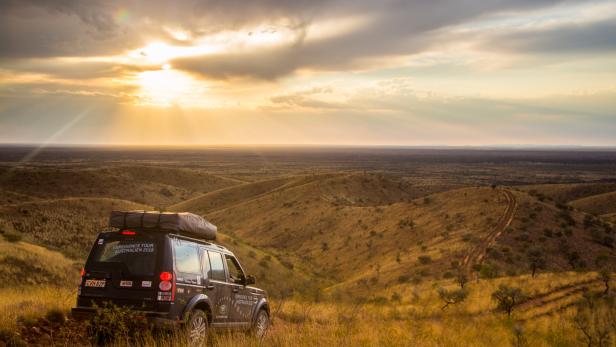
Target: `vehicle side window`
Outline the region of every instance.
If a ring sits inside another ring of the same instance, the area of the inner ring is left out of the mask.
[[[185,241],[181,240],[175,240],[174,244],[175,262],[177,271],[184,273],[190,274],[194,274],[201,275],[201,270],[200,261],[198,249],[195,245]]]
[[[204,248],[202,251],[202,266],[204,278],[209,278],[210,276],[211,267],[210,266],[210,262],[209,258],[208,253]]]
[[[233,257],[229,255],[225,255],[226,263],[227,261],[227,266],[229,273],[230,281],[233,283],[243,284],[245,280],[245,276],[240,266],[238,261]]]
[[[211,267],[210,274],[209,278],[213,280],[224,281],[226,280],[224,265],[221,253],[208,251],[210,262]]]

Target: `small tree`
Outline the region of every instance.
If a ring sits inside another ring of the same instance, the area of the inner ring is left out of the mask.
[[[528,260],[531,271],[531,275],[533,279],[534,278],[536,274],[537,270],[545,268],[546,264],[545,258],[544,258],[542,253],[541,250],[537,249],[531,249],[528,253]]]
[[[610,287],[611,273],[606,269],[604,269],[600,271],[599,276],[601,280],[604,284],[605,288],[604,293],[604,295],[607,295],[610,289]]]
[[[575,269],[578,262],[579,262],[580,258],[579,254],[575,251],[574,251],[567,254],[567,260],[572,269]]]
[[[499,287],[499,289],[492,293],[492,297],[497,303],[497,309],[507,313],[508,316],[510,316],[514,308],[525,300],[526,300],[527,296],[520,288],[515,287],[511,287],[501,284]]]
[[[468,291],[464,289],[458,289],[448,290],[442,287],[438,289],[438,293],[440,298],[445,304],[440,308],[443,310],[449,306],[453,304],[457,304],[464,301],[468,296]]]
[[[582,333],[582,338],[588,347],[597,346],[608,346],[611,328],[609,317],[609,312],[607,312],[604,303],[599,302],[592,298],[587,301],[579,305],[578,305],[576,313],[572,320],[573,326]]]
[[[512,343],[515,347],[522,347],[527,346],[527,341],[524,335],[524,330],[522,326],[517,324],[512,327],[512,332],[514,337]]]
[[[458,285],[459,285],[461,289],[465,289],[464,288],[468,281],[468,278],[466,274],[461,270],[458,274],[456,278],[456,281]]]

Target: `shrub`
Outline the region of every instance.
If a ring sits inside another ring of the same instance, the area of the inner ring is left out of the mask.
[[[497,301],[497,309],[507,313],[508,316],[510,316],[514,308],[521,303],[526,300],[527,296],[520,288],[506,286],[508,285],[500,284],[499,289],[492,293],[493,300]]]
[[[48,311],[45,316],[46,320],[50,322],[53,325],[61,325],[65,323],[66,319],[66,317],[65,312],[57,308],[53,308]]]
[[[482,264],[480,268],[479,273],[481,278],[494,278],[498,276],[498,268],[494,265],[488,263],[486,264]]]
[[[264,268],[269,268],[269,263],[265,259],[261,259],[258,263],[258,265]]]
[[[7,329],[0,329],[0,343],[8,347],[18,347],[27,346],[26,342],[15,332]]]
[[[465,289],[464,288],[468,281],[468,278],[464,272],[460,271],[457,276],[456,279],[457,284],[459,285],[461,289]]]
[[[8,242],[15,243],[21,241],[23,237],[22,236],[21,234],[13,233],[6,233],[5,232],[4,237]]]
[[[419,262],[424,265],[428,264],[432,262],[432,260],[430,256],[423,255],[418,257]]]
[[[104,303],[103,306],[94,306],[96,313],[91,320],[86,323],[87,331],[96,344],[107,344],[114,341],[125,340],[134,340],[139,337],[139,333],[150,332],[150,327],[145,317],[141,316],[136,312],[127,307],[119,307],[109,303]]]
[[[407,283],[409,281],[410,277],[407,275],[400,275],[397,280],[398,280],[398,283],[402,283],[400,284]]]
[[[586,297],[582,303],[578,304],[575,315],[571,319],[574,327],[581,332],[580,337],[583,342],[588,346],[609,346],[610,337],[614,324],[614,303],[607,300],[599,300],[593,297]]]
[[[464,301],[468,296],[468,291],[464,289],[458,289],[448,290],[443,288],[439,288],[438,293],[440,298],[445,304],[441,307],[442,311],[450,305],[459,303]]]
[[[394,302],[401,302],[402,298],[400,294],[398,292],[394,292],[391,297],[391,301]]]

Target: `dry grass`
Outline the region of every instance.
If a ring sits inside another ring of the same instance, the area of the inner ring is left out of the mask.
[[[378,304],[359,304],[351,302],[330,301],[316,302],[298,299],[272,302],[273,325],[267,337],[262,342],[244,333],[216,333],[211,336],[211,345],[220,347],[243,346],[456,346],[495,346],[512,345],[515,337],[514,330],[519,331],[527,346],[579,346],[581,335],[572,325],[572,310],[557,311],[552,315],[530,320],[521,320],[528,312],[515,312],[512,320],[503,314],[493,311],[495,304],[490,298],[490,293],[503,283],[520,286],[532,295],[557,287],[593,278],[597,274],[544,274],[534,279],[524,277],[474,282],[468,285],[471,295],[464,303],[440,310],[441,303],[433,285],[421,285],[415,298],[404,297],[400,302],[389,301]],[[75,295],[74,290],[49,287],[29,288],[0,290],[0,328],[14,329],[17,321],[31,321],[43,316],[51,309],[59,309],[66,312],[73,303]],[[146,334],[140,342],[145,346],[186,346],[178,337],[153,337]],[[118,341],[116,346],[126,346],[126,342]]]
[[[15,330],[18,322],[31,321],[44,316],[49,310],[58,309],[68,314],[71,307],[75,305],[77,287],[35,286],[21,286],[17,287],[7,288],[0,289],[0,329],[4,329]]]

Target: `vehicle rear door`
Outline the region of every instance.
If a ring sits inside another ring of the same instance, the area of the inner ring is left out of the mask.
[[[148,310],[153,308],[156,300],[156,290],[155,285],[157,276],[157,272],[161,265],[161,255],[164,251],[162,239],[154,234],[137,231],[123,231],[116,233],[108,233],[100,234],[86,263],[84,276],[81,289],[81,295],[89,301],[99,305],[106,301],[122,306],[131,306],[138,309]]]

